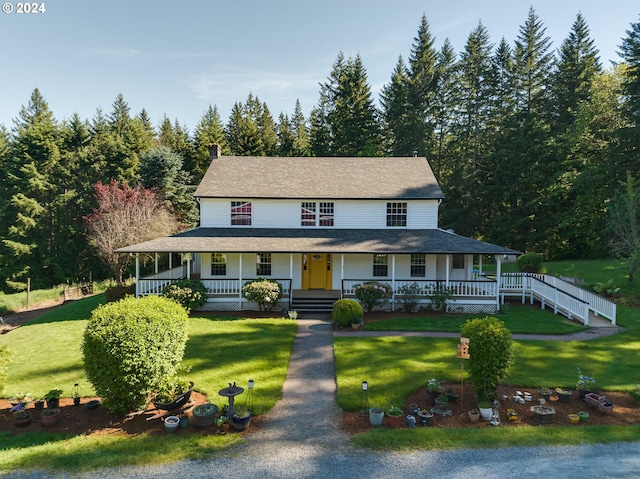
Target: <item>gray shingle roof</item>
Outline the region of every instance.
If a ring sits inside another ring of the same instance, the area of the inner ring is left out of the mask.
[[[439,229],[387,229],[381,230],[310,228],[274,229],[258,228],[196,228],[169,237],[165,237],[118,249],[120,253],[186,252],[271,252],[294,253],[313,252],[336,253],[422,253],[445,254],[519,254],[518,251],[465,237]]]
[[[213,159],[206,173],[194,194],[199,197],[249,198],[358,199],[439,199],[445,197],[425,157],[369,157],[365,158],[341,157],[256,157],[224,156]]]

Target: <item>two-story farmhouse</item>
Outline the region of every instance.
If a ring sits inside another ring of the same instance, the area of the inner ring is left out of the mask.
[[[519,253],[510,249],[465,237],[438,228],[438,208],[444,196],[425,157],[392,158],[248,157],[220,157],[218,146],[213,146],[209,169],[195,192],[200,205],[200,226],[188,231],[119,249],[120,253],[170,255],[169,269],[146,278],[137,278],[137,295],[158,294],[169,281],[178,277],[197,277],[203,281],[209,292],[207,308],[220,310],[254,309],[255,305],[243,299],[240,289],[247,280],[263,277],[279,281],[283,288],[282,308],[303,310],[306,304],[319,306],[322,300],[328,309],[336,298],[353,296],[354,285],[367,280],[379,280],[390,284],[398,301],[404,286],[416,285],[426,294],[421,300],[429,304],[427,292],[435,287],[447,287],[452,294],[451,307],[458,310],[493,312],[499,307],[498,283],[474,271],[474,257],[482,269],[482,255],[492,255],[498,260],[498,277],[501,257]],[[389,306],[398,308],[396,300]]]

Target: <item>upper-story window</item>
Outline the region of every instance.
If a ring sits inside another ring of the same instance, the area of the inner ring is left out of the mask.
[[[324,227],[330,227],[334,226],[334,202],[301,202],[301,227],[313,227],[317,226]]]
[[[252,203],[245,201],[231,201],[231,225],[252,225]]]
[[[410,267],[410,273],[411,277],[419,277],[424,278],[426,275],[426,254],[411,254]]]
[[[407,203],[395,202],[388,202],[387,205],[387,222],[386,220],[387,227],[406,227],[407,223]]]

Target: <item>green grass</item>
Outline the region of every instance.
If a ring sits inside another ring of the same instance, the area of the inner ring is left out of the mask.
[[[530,426],[516,427],[492,427],[453,429],[429,427],[425,428],[389,430],[377,429],[354,436],[352,441],[356,446],[385,451],[431,450],[437,449],[493,448],[550,446],[638,441],[640,437],[640,424],[625,427],[607,426],[564,426],[544,427]]]
[[[370,405],[386,408],[393,404],[403,404],[406,397],[425,385],[429,377],[445,381],[460,381],[461,364],[456,355],[457,338],[398,337],[334,337],[338,391],[337,399],[339,406],[348,411],[356,411],[360,409],[361,380],[368,380]],[[619,322],[628,327],[626,331],[604,338],[585,341],[514,341],[516,361],[505,384],[521,387],[539,387],[544,385],[574,389],[577,381],[577,366],[597,380],[597,384],[602,390],[632,391],[640,381],[637,373],[640,369],[640,316],[637,309],[618,307]],[[579,435],[574,428],[553,427],[537,440],[535,436],[540,428],[525,428],[512,433],[512,428],[481,432],[446,430],[431,430],[413,435],[404,431],[374,431],[360,435],[353,441],[359,445],[373,448],[392,449],[408,449],[460,447],[499,447],[501,443],[513,445],[564,444],[635,440],[640,440],[639,427],[581,427]],[[461,442],[457,439],[460,434],[468,438]]]
[[[257,414],[265,413],[272,408],[281,396],[296,328],[295,321],[280,318],[227,320],[219,321],[212,317],[194,316],[189,319],[189,338],[181,367],[186,377],[195,382],[195,389],[206,394],[211,401],[221,406],[226,401],[216,393],[236,380],[243,387],[251,377],[255,382],[254,408]],[[125,464],[143,464],[171,462],[182,459],[204,459],[240,440],[238,435],[210,436],[190,434],[173,437],[143,435],[132,438],[113,436],[105,437],[69,437],[61,435],[24,433],[0,436],[0,470],[31,467],[35,464],[43,468],[79,471]],[[83,333],[92,310],[104,301],[103,294],[70,303],[45,314],[28,324],[0,337],[0,345],[6,345],[14,352],[14,358],[8,369],[8,381],[4,397],[17,392],[30,392],[37,398],[53,387],[58,387],[70,394],[73,383],[81,382],[84,395],[94,395],[93,391],[84,374],[80,347]]]
[[[538,306],[523,305],[514,307],[506,307],[504,313],[494,315],[499,319],[505,322],[506,326],[512,333],[535,334],[569,334],[588,329],[580,324],[568,320],[563,316],[554,314],[547,310],[543,310]],[[366,323],[365,331],[425,331],[448,332],[459,332],[461,326],[466,320],[483,316],[476,314],[443,314],[439,316],[423,316],[392,318],[387,320]]]
[[[26,292],[7,294],[0,292],[0,315],[5,315],[23,310],[29,306],[59,299],[62,295],[65,287],[61,285],[54,288],[43,290],[37,290],[31,291],[28,296]]]

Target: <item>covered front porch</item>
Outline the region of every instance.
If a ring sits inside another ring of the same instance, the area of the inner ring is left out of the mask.
[[[496,281],[482,274],[482,256],[464,255],[454,260],[454,255],[352,254],[309,253],[185,253],[170,255],[182,262],[178,266],[143,277],[139,275],[140,256],[136,254],[136,296],[158,294],[174,280],[184,278],[196,278],[202,281],[207,291],[206,310],[233,311],[257,309],[257,305],[246,300],[241,293],[244,284],[259,277],[278,281],[284,294],[276,308],[282,310],[329,312],[334,301],[341,298],[355,298],[355,286],[366,281],[379,281],[390,285],[393,292],[391,300],[384,309],[395,310],[404,309],[410,300],[427,309],[432,302],[431,293],[445,289],[449,293],[448,311],[493,313],[500,307],[500,292]],[[502,261],[498,257],[497,266],[499,275]],[[225,277],[212,277],[212,273],[221,274]],[[159,263],[157,253],[155,263]]]

